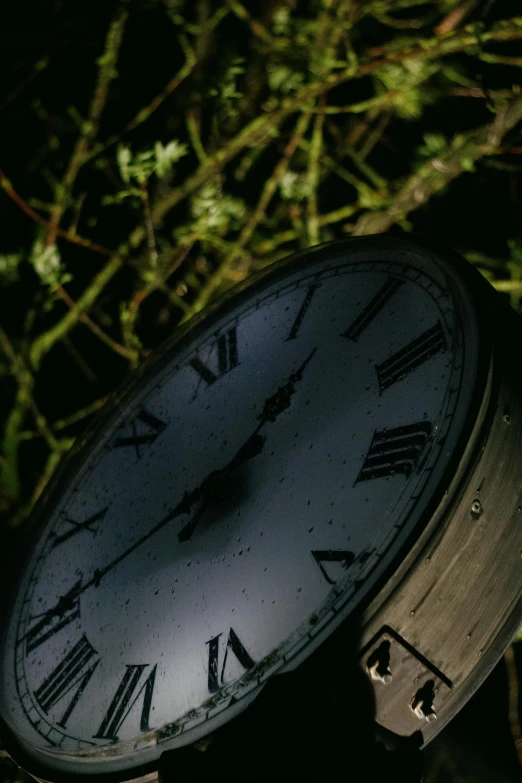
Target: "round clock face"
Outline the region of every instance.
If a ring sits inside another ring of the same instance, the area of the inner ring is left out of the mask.
[[[129,768],[156,759],[163,750],[191,742],[241,711],[271,675],[291,668],[310,654],[365,598],[442,494],[449,464],[462,437],[476,382],[478,357],[476,318],[471,300],[456,276],[427,254],[402,248],[398,252],[327,250],[287,264],[242,291],[175,343],[134,387],[84,453],[83,462],[49,497],[37,544],[27,561],[2,639],[0,712],[29,754],[56,770],[100,772]]]

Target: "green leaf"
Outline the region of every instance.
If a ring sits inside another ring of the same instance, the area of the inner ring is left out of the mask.
[[[281,178],[279,185],[281,195],[284,200],[297,201],[302,201],[307,198],[310,192],[310,184],[307,174],[300,174],[294,171],[287,170]]]
[[[156,162],[156,166],[155,170],[158,177],[162,177],[172,168],[173,164],[180,160],[184,156],[188,153],[188,148],[186,144],[180,142],[176,139],[172,139],[165,147],[160,141],[155,142],[154,151]]]
[[[124,182],[129,183],[130,181],[130,174],[129,167],[131,162],[132,156],[130,148],[119,144],[117,151],[117,162],[120,174]]]
[[[61,260],[59,249],[55,244],[49,245],[45,245],[43,239],[39,238],[34,243],[30,253],[29,260],[39,278],[44,285],[52,286],[65,283],[71,280],[72,276],[65,272],[65,268]]]
[[[18,267],[22,259],[22,254],[18,253],[19,254],[4,254],[0,255],[0,285],[6,285],[18,281]]]

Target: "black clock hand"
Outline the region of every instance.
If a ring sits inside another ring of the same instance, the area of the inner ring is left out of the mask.
[[[54,619],[60,619],[68,612],[73,610],[83,589],[80,578],[67,593],[60,597],[55,606],[48,610],[32,617],[32,621],[40,618],[19,641],[36,637],[40,634],[42,630],[52,623]]]
[[[90,580],[84,584],[76,583],[71,590],[59,599],[55,606],[46,611],[38,625],[43,628],[56,618],[60,619],[76,600],[90,587],[99,585],[102,578],[172,520],[184,513],[189,513],[193,505],[200,500],[206,501],[231,472],[244,463],[261,453],[265,439],[259,432],[266,422],[275,422],[278,416],[289,407],[292,396],[295,392],[295,384],[302,379],[304,370],[317,350],[315,347],[297,370],[290,375],[288,381],[266,400],[259,418],[259,423],[248,439],[224,467],[209,474],[198,487],[190,491],[186,491],[178,504],[150,530],[104,568],[95,570]],[[206,503],[177,536],[180,541],[188,540],[194,531],[205,507]]]
[[[202,499],[205,501],[185,528],[185,537],[180,537],[180,541],[189,539],[207,505],[207,501],[216,490],[219,484],[229,472],[260,453],[263,447],[265,438],[255,432],[241,447],[227,465],[223,469],[215,471],[207,476],[199,486],[190,492],[185,492],[179,503],[155,526],[104,568],[96,570],[89,581],[82,585],[80,580],[48,610],[37,616],[41,618],[20,640],[21,641],[40,632],[54,621],[63,617],[66,612],[72,609],[80,596],[91,586],[97,587],[104,576],[140,546],[176,517],[189,512],[194,504]]]
[[[229,479],[231,473],[241,465],[261,453],[264,446],[265,438],[255,431],[250,437],[240,448],[229,462],[224,468],[214,471],[205,478],[200,486],[197,490],[198,496],[195,500],[203,497],[207,501],[221,494]],[[178,534],[178,539],[180,543],[190,539],[208,502],[205,502]]]
[[[302,379],[305,368],[311,360],[317,349],[315,347],[297,370],[290,375],[287,382],[265,401],[262,412],[260,416],[260,424],[255,431],[256,432],[267,422],[275,422],[278,416],[286,409],[290,406],[292,395],[296,392],[295,384]]]
[[[208,498],[220,494],[233,471],[242,464],[260,453],[263,448],[265,438],[259,435],[260,429],[268,422],[273,423],[281,413],[290,406],[292,396],[296,390],[296,383],[302,379],[305,369],[318,348],[314,348],[309,355],[302,363],[297,370],[290,374],[288,381],[264,402],[262,413],[258,417],[259,423],[249,438],[240,448],[226,466],[209,474],[203,481],[198,489],[203,497]],[[202,513],[198,512],[183,528],[178,535],[178,541],[183,542],[189,540],[196,528]]]

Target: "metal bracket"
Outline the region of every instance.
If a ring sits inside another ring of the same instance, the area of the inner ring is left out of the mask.
[[[436,721],[438,712],[451,693],[452,683],[435,665],[390,627],[384,626],[360,654],[360,663],[371,682],[375,699],[375,720],[381,726],[397,735],[408,737],[423,729],[427,722]]]

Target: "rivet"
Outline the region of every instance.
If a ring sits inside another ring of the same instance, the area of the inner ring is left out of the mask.
[[[471,514],[474,518],[478,518],[482,513],[483,509],[481,502],[477,499],[476,499],[472,502],[470,512],[471,510]]]

